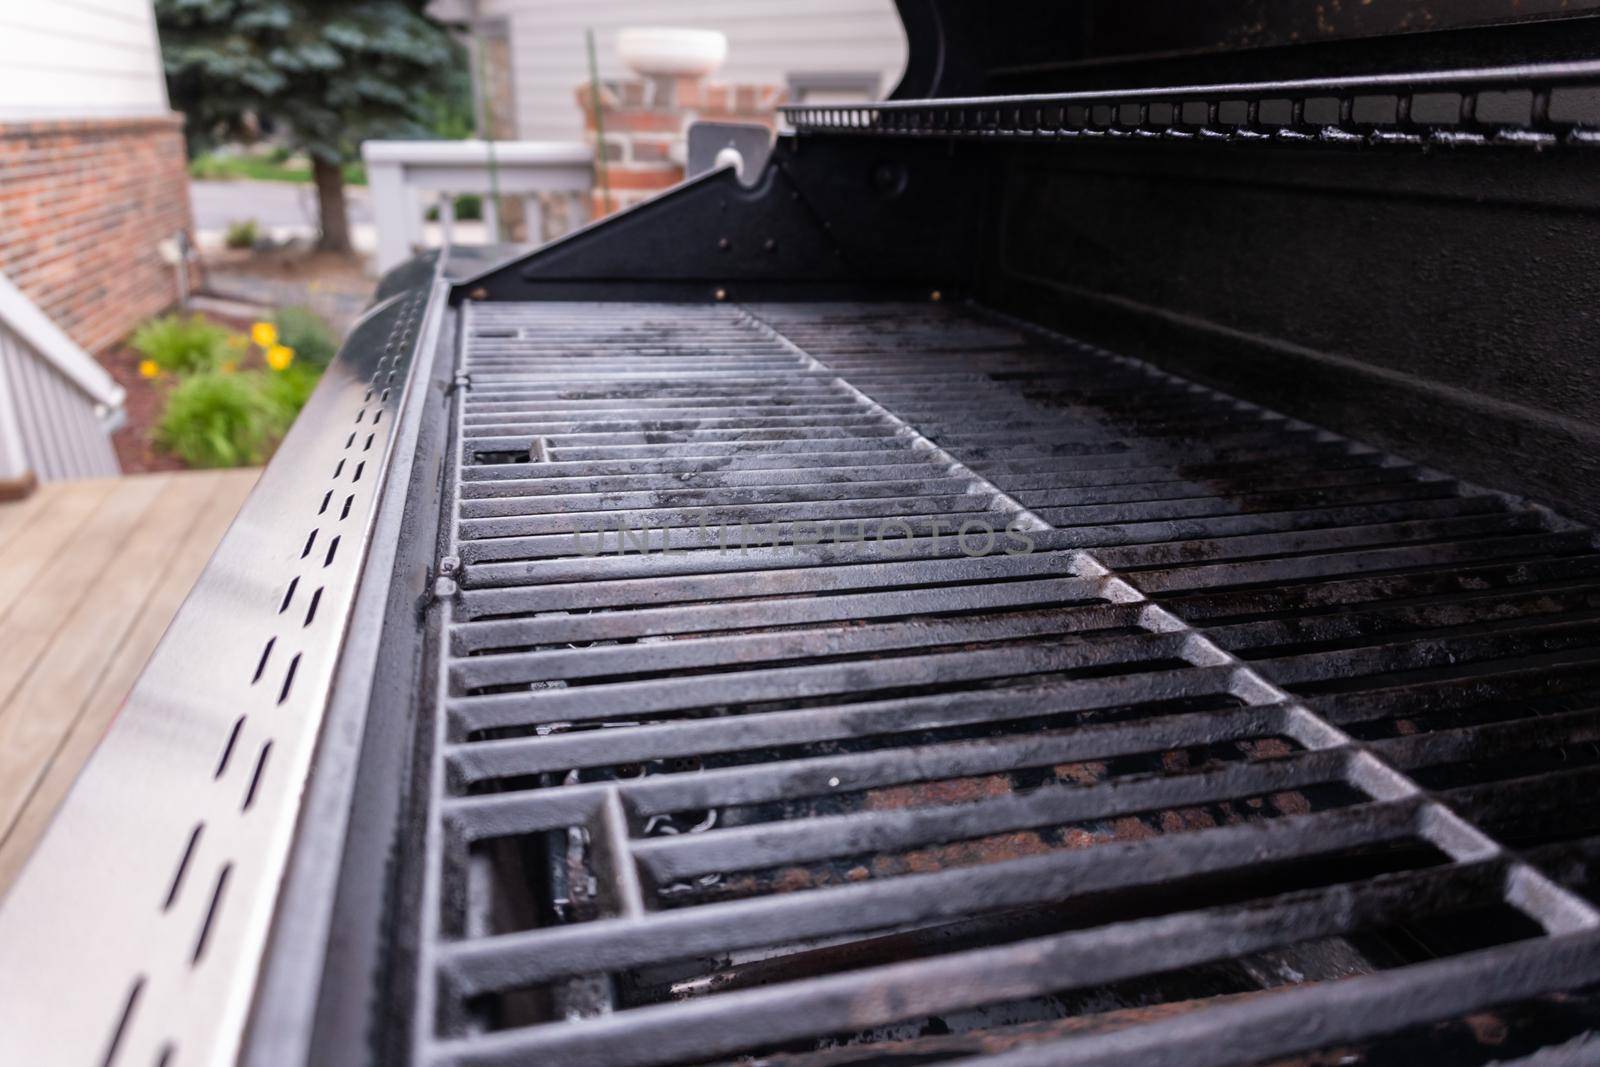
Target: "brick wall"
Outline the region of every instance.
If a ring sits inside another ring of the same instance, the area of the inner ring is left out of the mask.
[[[608,205],[597,181],[593,196],[595,217],[628,207],[683,180],[687,127],[697,120],[776,124],[776,108],[784,102],[785,90],[776,85],[722,84],[695,78],[655,78],[601,82],[600,93],[602,134],[610,201]],[[584,115],[587,137],[593,144],[596,134],[590,86],[577,89],[577,102]]]
[[[140,321],[171,306],[178,299],[174,269],[161,258],[158,243],[191,226],[181,115],[154,118],[0,123],[0,270],[83,348],[97,353],[123,339]]]

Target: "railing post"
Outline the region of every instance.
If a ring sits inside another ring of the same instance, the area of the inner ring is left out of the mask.
[[[483,195],[482,200],[483,207],[482,216],[486,231],[487,243],[492,244],[498,243],[502,240],[499,223],[499,215],[497,198],[492,195]]]
[[[439,220],[441,228],[441,242],[443,246],[448,247],[454,243],[453,238],[455,217],[454,194],[448,192],[440,193],[440,199],[438,207]]]
[[[417,207],[406,186],[403,163],[387,161],[376,161],[368,157],[366,161],[370,194],[377,231],[377,269],[381,275],[410,258],[409,238],[414,224],[410,216]]]
[[[11,369],[17,362],[17,356],[10,351],[14,341],[5,327],[0,324],[0,497],[5,496],[5,486],[21,483],[28,476],[30,469],[17,412],[15,391],[10,380]]]
[[[543,206],[541,198],[536,194],[523,196],[526,242],[532,244],[538,244],[543,243]]]

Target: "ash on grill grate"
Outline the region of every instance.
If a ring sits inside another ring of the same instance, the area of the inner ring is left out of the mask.
[[[1595,610],[1600,564],[1587,532],[1240,402],[1051,336],[951,308],[817,304],[734,307],[468,304],[450,546],[461,588],[440,610],[444,676],[421,962],[423,1062],[669,1064],[749,1054],[844,1064],[855,1046],[932,1063],[992,1052],[1008,1062],[1242,1062],[1231,1032],[1250,1027],[1259,1059],[1346,1043],[1600,979],[1584,826],[1547,818],[1597,776]],[[1340,1019],[1311,1038],[1278,1020],[1308,1011]]]

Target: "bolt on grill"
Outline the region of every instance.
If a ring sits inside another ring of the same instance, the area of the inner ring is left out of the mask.
[[[1600,779],[1600,556],[1587,529],[1125,359],[972,308],[874,304],[466,304],[436,637],[440,661],[418,937],[417,1063],[672,1064],[756,1055],[778,1064],[841,1064],[902,1055],[915,1062],[1227,1064],[1344,1045],[1600,981],[1600,941],[1588,868],[1600,845],[1580,803]]]

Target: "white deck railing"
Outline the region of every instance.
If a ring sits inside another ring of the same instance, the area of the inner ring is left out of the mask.
[[[536,241],[540,226],[539,195],[559,194],[572,197],[579,223],[587,218],[593,166],[591,149],[584,143],[462,140],[458,141],[367,141],[362,147],[378,241],[377,264],[380,274],[405,261],[423,244],[423,221],[426,208],[438,202],[442,244],[456,241],[453,213],[453,197],[464,194],[483,195],[485,228],[492,243],[498,230],[492,190],[497,188],[501,197],[520,197],[527,206],[528,231]]]
[[[0,275],[0,482],[24,481],[31,475],[42,481],[111,476],[120,473],[109,435],[122,421],[125,392],[96,361],[79,347],[4,277]]]

